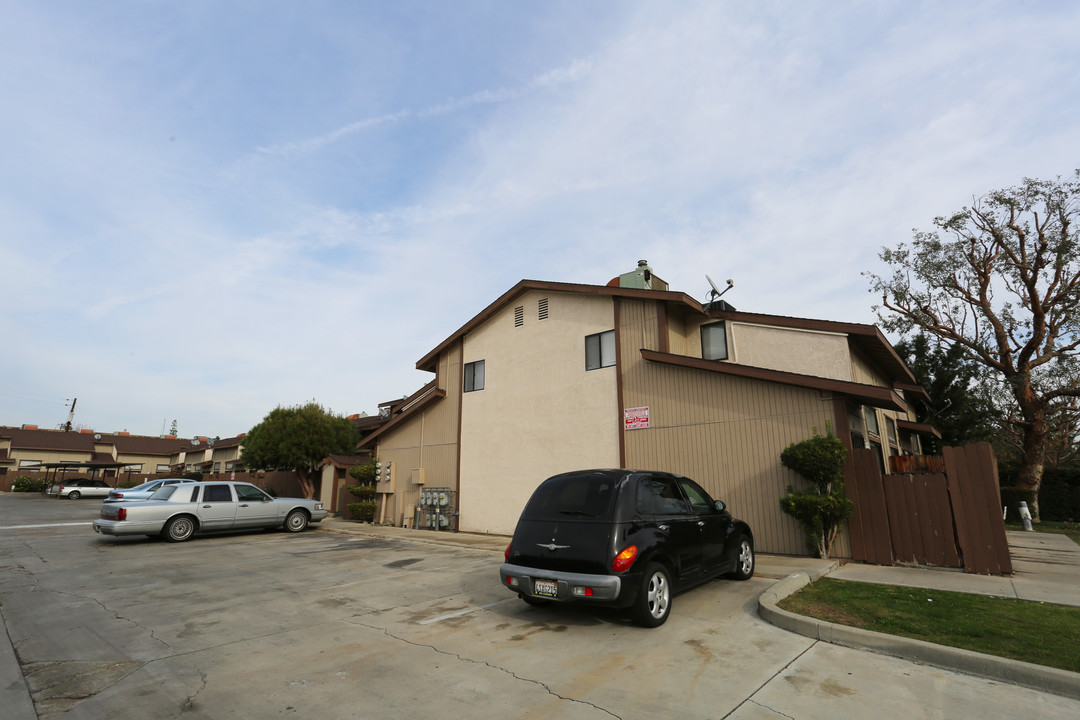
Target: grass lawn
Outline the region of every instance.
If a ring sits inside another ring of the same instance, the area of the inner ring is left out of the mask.
[[[823,578],[780,602],[779,606],[788,611],[835,623],[1073,671],[1080,672],[1080,654],[1077,650],[1077,640],[1080,636],[1080,607],[1074,607],[969,594],[872,584]]]
[[[1044,522],[1034,523],[1033,526],[1036,532],[1041,532],[1063,534],[1068,536],[1080,546],[1080,523],[1076,522],[1068,522],[1042,521]],[[1021,522],[1007,522],[1006,529],[1010,531],[1022,531],[1023,529]]]

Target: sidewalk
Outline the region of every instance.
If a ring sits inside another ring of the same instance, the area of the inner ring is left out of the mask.
[[[888,567],[850,563],[838,567],[827,573],[829,577],[844,580],[970,593],[1075,606],[1080,606],[1080,547],[1067,536],[1047,533],[1006,532],[1015,574],[1011,577],[974,575],[955,570],[917,567]],[[800,570],[779,582],[759,598],[759,615],[773,624],[809,637],[846,646],[895,656],[922,663],[1073,698],[1080,699],[1080,674],[1057,669],[835,624],[791,613],[777,607],[777,603],[817,579]]]

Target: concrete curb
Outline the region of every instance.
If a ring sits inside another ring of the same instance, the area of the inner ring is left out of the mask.
[[[778,607],[777,603],[824,575],[812,578],[804,572],[792,574],[776,583],[759,597],[759,615],[768,622],[789,631],[808,637],[844,646],[893,656],[928,665],[1004,682],[1075,699],[1080,699],[1080,673],[1072,672],[941,645],[854,628],[792,613]]]

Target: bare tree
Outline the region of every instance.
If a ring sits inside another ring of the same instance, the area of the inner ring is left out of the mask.
[[[879,256],[892,269],[892,277],[884,278],[868,272],[872,291],[881,294],[882,305],[875,308],[885,330],[903,334],[920,329],[939,338],[946,345],[961,348],[968,358],[985,366],[1016,403],[1010,420],[1020,442],[1019,486],[1038,493],[1056,413],[1076,411],[1075,400],[1080,394],[1080,240],[1076,223],[1080,209],[1080,174],[1078,170],[1072,179],[1048,181],[1025,179],[1019,186],[991,192],[951,216],[934,219],[935,231],[914,233],[913,241],[894,249],[883,248]]]

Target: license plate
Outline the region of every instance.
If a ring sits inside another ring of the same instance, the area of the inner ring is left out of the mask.
[[[533,595],[555,598],[558,596],[558,586],[556,581],[544,580],[534,580],[533,585]]]

